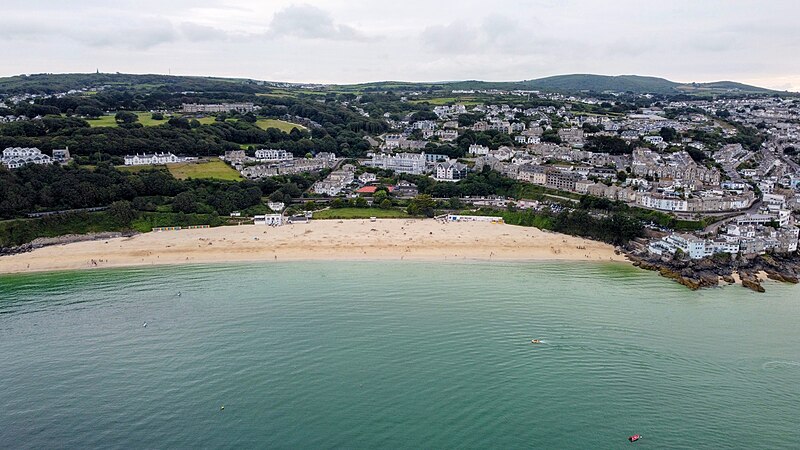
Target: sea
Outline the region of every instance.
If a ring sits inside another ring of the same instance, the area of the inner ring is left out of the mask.
[[[800,287],[768,281],[763,295],[733,285],[693,292],[654,273],[617,263],[531,262],[343,262],[339,261],[177,266],[0,276],[0,449],[81,448],[391,448],[614,449],[625,448],[800,449]],[[626,438],[636,433],[643,438],[632,445]]]

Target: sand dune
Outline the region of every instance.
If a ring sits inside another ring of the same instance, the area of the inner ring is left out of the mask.
[[[202,229],[147,233],[128,238],[83,242],[47,247],[23,254],[0,257],[0,273],[8,273],[172,264],[254,261],[321,260],[485,260],[532,260],[625,261],[624,255],[616,255],[612,246],[594,241],[525,227],[485,223],[444,223],[432,219],[422,220],[384,219],[373,222],[366,220],[329,220],[275,227],[248,225]]]

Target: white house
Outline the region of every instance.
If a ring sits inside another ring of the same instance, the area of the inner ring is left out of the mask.
[[[468,170],[467,166],[454,160],[449,161],[436,164],[436,174],[435,179],[441,181],[455,181],[466,178]]]
[[[488,155],[490,149],[486,146],[476,144],[472,144],[469,148],[469,154],[475,156],[484,156]]]
[[[359,181],[364,184],[377,181],[377,177],[374,173],[366,172],[365,172],[358,176]]]

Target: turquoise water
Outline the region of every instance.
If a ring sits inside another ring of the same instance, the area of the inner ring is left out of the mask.
[[[621,448],[632,433],[644,435],[637,448],[798,448],[800,444],[800,288],[769,282],[766,295],[730,287],[692,292],[655,274],[616,264],[534,263],[471,263],[308,262],[253,265],[173,267],[0,277],[0,448],[376,448]],[[544,339],[543,345],[530,344],[532,338]]]

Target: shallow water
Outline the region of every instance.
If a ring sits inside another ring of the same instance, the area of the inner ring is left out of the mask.
[[[620,264],[524,263],[300,262],[89,271],[0,277],[0,448],[44,448],[129,447],[139,448],[250,447],[441,448],[464,447],[619,448],[632,433],[645,435],[636,445],[654,448],[797,448],[800,444],[800,288],[769,282],[763,295],[735,286],[693,292],[651,273]]]

